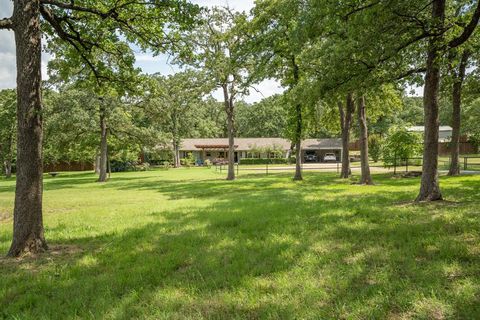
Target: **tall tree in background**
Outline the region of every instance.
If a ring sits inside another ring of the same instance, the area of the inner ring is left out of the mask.
[[[425,131],[422,180],[417,201],[432,201],[442,199],[438,179],[438,143],[439,129],[438,104],[440,73],[446,52],[462,45],[468,40],[477,26],[480,16],[480,1],[449,2],[445,0],[419,1],[411,1],[383,1],[348,3],[341,3],[334,1],[325,3],[309,2],[317,19],[311,21],[322,21],[316,25],[321,37],[310,46],[316,53],[311,61],[312,66],[319,67],[316,72],[323,77],[323,92],[340,89],[355,91],[361,83],[371,83],[377,85],[413,76],[425,71],[424,86],[424,119]]]
[[[338,106],[340,117],[340,122],[342,142],[342,157],[341,161],[342,165],[341,169],[340,178],[346,179],[349,178],[351,172],[350,167],[349,147],[350,139],[350,130],[353,122],[353,118],[355,110],[355,103],[353,93],[347,94],[345,105],[339,101]]]
[[[13,30],[15,34],[17,71],[17,175],[14,210],[14,226],[13,239],[8,256],[18,256],[25,252],[39,252],[47,249],[43,228],[42,207],[43,182],[42,147],[41,46],[42,36],[50,44],[49,48],[58,56],[63,56],[69,60],[84,60],[94,72],[97,78],[105,77],[104,67],[96,65],[91,52],[94,47],[108,54],[123,55],[121,51],[116,51],[116,44],[122,34],[130,41],[139,43],[143,48],[153,46],[159,49],[162,43],[163,27],[168,20],[171,30],[178,24],[183,25],[190,23],[189,15],[192,6],[180,1],[141,3],[127,0],[77,3],[52,0],[19,0],[14,2],[13,16],[0,19],[0,28]],[[59,43],[68,44],[68,50],[57,51]]]
[[[179,56],[178,62],[202,69],[206,74],[206,79],[209,79],[211,88],[216,88],[222,91],[224,107],[227,118],[227,131],[229,145],[228,150],[228,167],[227,180],[235,180],[234,160],[235,146],[234,140],[235,136],[235,102],[238,97],[248,92],[249,56],[242,48],[246,39],[245,33],[242,29],[246,22],[246,14],[233,12],[228,8],[215,7],[205,10],[201,25],[192,32],[184,35],[186,47],[190,47],[191,54],[186,57]]]
[[[252,30],[253,36],[252,49],[255,53],[257,64],[255,77],[259,79],[272,78],[278,79],[284,87],[288,88],[285,94],[290,105],[291,117],[289,136],[295,146],[296,156],[296,167],[294,180],[302,180],[302,157],[301,142],[304,135],[304,122],[303,115],[305,106],[304,99],[297,88],[302,80],[303,71],[300,66],[299,56],[306,41],[303,22],[301,16],[305,9],[305,0],[261,0],[256,2],[256,6],[253,10]]]
[[[240,137],[284,137],[287,124],[287,107],[284,100],[281,95],[274,95],[252,104],[242,103],[237,104],[237,113],[236,117],[237,127],[237,135]]]
[[[361,173],[360,184],[364,184],[369,185],[374,184],[370,173],[369,160],[368,134],[368,129],[366,112],[365,99],[365,95],[361,95],[358,99],[357,106],[357,119],[359,127],[359,140],[360,146],[361,168]]]
[[[461,123],[462,89],[466,74],[466,70],[471,53],[469,50],[465,50],[460,55],[460,59],[457,66],[450,62],[450,71],[453,83],[451,96],[452,98],[452,119],[451,117],[452,134],[450,146],[451,149],[450,164],[448,175],[453,176],[460,174],[460,165],[459,161],[460,147]]]
[[[438,178],[438,149],[439,127],[439,97],[441,74],[441,66],[442,58],[447,48],[455,48],[461,45],[468,40],[477,26],[480,16],[480,1],[478,1],[470,20],[462,29],[460,34],[447,42],[447,46],[445,46],[445,32],[450,27],[445,25],[446,13],[446,0],[435,0],[432,2],[431,15],[432,26],[433,30],[428,41],[424,96],[425,133],[424,136],[424,149],[422,171],[422,177],[419,195],[417,196],[416,201],[433,201],[442,199]],[[459,8],[462,10],[468,10],[468,5]]]
[[[15,90],[9,89],[0,90],[0,159],[2,160],[5,176],[6,178],[10,178],[12,174],[12,164],[14,156],[14,146],[16,138],[16,94]]]
[[[144,104],[146,111],[156,123],[160,131],[169,135],[171,142],[174,159],[174,167],[180,167],[180,149],[182,139],[190,137],[201,136],[208,136],[208,129],[204,130],[203,125],[211,126],[212,124],[208,122],[208,117],[204,112],[208,107],[203,99],[205,88],[202,87],[205,82],[204,78],[201,73],[190,71],[183,71],[167,77],[162,77],[159,75],[152,76],[148,97]]]

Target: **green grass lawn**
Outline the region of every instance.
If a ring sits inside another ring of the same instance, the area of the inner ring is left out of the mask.
[[[447,201],[433,204],[413,204],[419,185],[419,179],[400,179],[385,175],[374,175],[377,185],[371,187],[352,185],[350,181],[341,181],[332,173],[305,173],[305,182],[292,182],[291,174],[243,175],[235,182],[228,182],[213,169],[194,168],[186,169],[115,174],[107,184],[97,184],[92,173],[75,173],[45,178],[44,211],[46,235],[51,251],[36,258],[28,257],[17,260],[0,258],[0,319],[380,319],[480,319],[480,176],[441,177],[441,186]],[[0,251],[5,255],[11,239],[14,181],[1,181],[0,186]]]

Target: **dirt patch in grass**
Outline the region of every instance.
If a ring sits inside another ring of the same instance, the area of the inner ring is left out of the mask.
[[[84,248],[77,245],[50,245],[48,250],[44,252],[35,254],[28,253],[20,257],[14,258],[5,257],[5,256],[0,257],[0,266],[11,267],[25,266],[30,264],[38,267],[40,265],[44,262],[49,261],[53,259],[64,258],[68,258],[74,255],[84,252]],[[33,270],[35,268],[28,268]]]

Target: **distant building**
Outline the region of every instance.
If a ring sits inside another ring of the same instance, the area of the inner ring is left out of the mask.
[[[439,142],[448,142],[451,140],[452,134],[452,127],[448,126],[440,126],[439,129]],[[407,127],[407,131],[412,132],[424,133],[426,127],[422,126],[413,126],[408,128]]]
[[[234,155],[236,163],[245,158],[287,158],[291,156],[292,143],[289,140],[281,138],[234,138],[235,151]],[[194,156],[198,163],[202,164],[205,160],[226,159],[229,147],[227,138],[199,138],[197,139],[183,139],[180,149],[180,157],[185,158],[190,152]],[[336,155],[337,160],[341,159],[342,146],[341,139],[307,139],[302,141],[302,163],[307,159],[313,162],[321,162],[327,153]]]

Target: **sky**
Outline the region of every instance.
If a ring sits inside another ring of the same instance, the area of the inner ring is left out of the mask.
[[[0,30],[0,89],[9,88],[14,88],[16,85],[15,45],[13,32],[8,30]],[[159,72],[164,75],[168,75],[177,72],[179,68],[169,63],[169,57],[165,55],[154,56],[150,54],[138,51],[136,54],[136,66],[141,68],[144,72],[150,74]],[[243,99],[249,103],[260,101],[261,99],[283,91],[278,82],[274,80],[266,80],[255,86],[255,90],[251,90],[250,95]],[[204,6],[210,7],[217,6],[228,6],[238,11],[249,11],[254,5],[254,0],[191,0],[191,2]],[[0,0],[0,18],[11,16],[13,8],[12,0]],[[47,72],[48,55],[42,54],[42,75],[43,79],[48,79]],[[220,92],[216,91],[213,95],[220,100],[222,96]],[[417,94],[421,92],[416,88]]]

